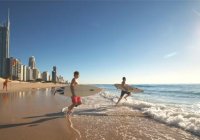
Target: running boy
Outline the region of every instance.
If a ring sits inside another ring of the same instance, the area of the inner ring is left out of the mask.
[[[70,86],[71,94],[72,92],[71,100],[72,98],[72,103],[68,108],[67,114],[70,115],[72,112],[74,107],[76,107],[81,104],[81,98],[78,96],[76,96],[75,91],[75,89],[78,84],[77,80],[79,77],[79,72],[77,71],[74,72],[74,77],[71,82]]]
[[[117,103],[115,104],[117,105],[123,97],[126,93],[127,95],[123,98],[127,99],[126,98],[131,95],[131,93],[127,91],[126,86],[125,88],[126,83],[124,82],[126,82],[126,78],[124,77],[121,79],[123,80],[121,84],[121,85],[123,89],[121,92],[121,95]]]

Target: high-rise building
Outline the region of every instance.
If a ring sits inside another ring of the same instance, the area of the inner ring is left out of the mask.
[[[6,67],[6,77],[8,77],[13,80],[15,80],[26,81],[27,79],[27,75],[26,77],[27,66],[23,65],[20,60],[16,59],[17,58],[9,57],[11,58],[7,58]]]
[[[9,11],[8,12],[7,22],[2,25],[0,23],[0,77],[6,77],[6,62],[7,60],[5,59],[9,58],[9,49],[10,45],[9,47],[10,43],[9,45],[10,39],[10,26]]]
[[[33,70],[29,67],[27,67],[27,73],[26,71],[27,77],[27,81],[32,81],[33,79]]]
[[[9,71],[10,73],[9,74],[12,80],[20,80],[22,72],[21,67],[22,64],[21,64],[20,60],[19,60],[15,58],[12,58],[11,56],[10,61],[10,65],[9,63],[10,69],[9,67],[10,70]]]
[[[34,68],[33,71],[33,79],[35,80],[41,77],[39,76],[40,74],[39,70],[36,68]]]
[[[52,81],[50,73],[49,76],[48,81]]]
[[[20,60],[17,60],[17,79],[15,80],[19,80],[22,81],[23,79],[23,69],[22,64]]]
[[[46,71],[42,73],[42,80],[47,82],[48,80],[49,82],[49,73]]]
[[[27,66],[25,65],[23,65],[23,81],[27,81]]]
[[[56,66],[53,66],[53,71],[57,72],[55,71],[57,71]]]
[[[35,57],[33,56],[32,55],[29,59],[29,66],[31,69],[35,69],[36,67]]]
[[[8,77],[12,79],[12,73],[13,69],[12,71],[13,67],[13,62],[14,58],[12,57],[8,58],[7,57],[6,66],[6,71],[7,69],[6,73],[6,77]]]
[[[19,66],[19,73],[18,71],[19,75],[19,79],[17,80],[23,81],[24,75],[24,68],[22,64]]]
[[[60,75],[58,78],[58,82],[60,83],[64,83],[65,82],[63,77]]]
[[[37,78],[35,79],[41,79],[41,71],[40,73],[39,69],[37,69]]]
[[[52,77],[52,82],[56,83],[57,81],[57,73],[56,66],[53,66]]]

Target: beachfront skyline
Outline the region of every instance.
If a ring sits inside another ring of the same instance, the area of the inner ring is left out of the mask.
[[[23,63],[26,63],[29,56],[35,56],[38,60],[37,65],[43,71],[47,69],[51,69],[52,65],[56,65],[61,75],[68,80],[72,78],[73,71],[77,70],[80,71],[80,83],[113,83],[120,82],[122,77],[126,75],[128,83],[200,83],[200,64],[199,66],[200,58],[200,9],[198,1],[194,2],[181,1],[171,2],[158,2],[160,1],[148,2],[144,1],[140,2],[137,1],[117,2],[112,1],[108,2],[102,2],[0,2],[0,22],[5,21],[7,14],[7,9],[10,8],[11,31],[10,42],[10,55],[20,58]]]

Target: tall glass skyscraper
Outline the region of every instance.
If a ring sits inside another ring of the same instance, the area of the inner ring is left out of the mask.
[[[10,35],[10,26],[9,11],[8,12],[7,22],[2,25],[0,23],[0,77],[6,77],[6,59],[9,58],[9,49],[10,45],[9,47]]]
[[[56,83],[57,81],[57,73],[56,66],[53,66],[52,77],[52,82]]]
[[[31,69],[35,69],[36,67],[35,57],[33,56],[32,55],[29,59],[29,66]]]

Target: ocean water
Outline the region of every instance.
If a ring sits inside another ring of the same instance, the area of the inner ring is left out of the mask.
[[[144,93],[132,93],[130,97],[127,98],[127,100],[122,100],[119,105],[127,107],[134,110],[138,110],[147,115],[155,120],[166,124],[171,126],[180,128],[186,131],[188,131],[196,135],[200,136],[200,85],[194,85],[133,85],[144,90]],[[104,90],[98,95],[106,100],[104,101],[99,99],[94,99],[93,103],[98,101],[100,103],[98,104],[107,103],[115,104],[120,96],[121,91],[116,89],[113,85],[96,85]]]

